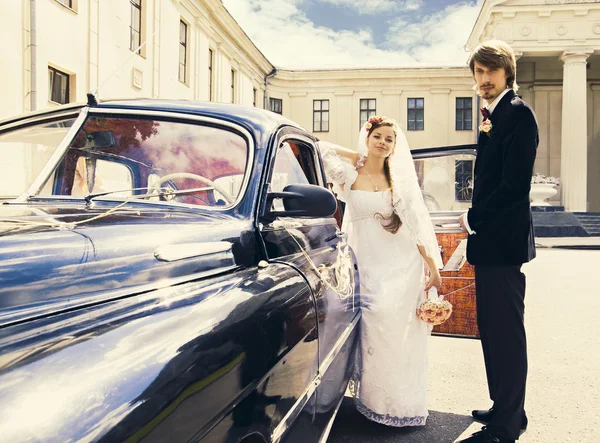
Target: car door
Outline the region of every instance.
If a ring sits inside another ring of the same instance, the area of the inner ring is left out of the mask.
[[[358,284],[357,268],[354,256],[345,241],[345,235],[339,230],[334,216],[318,217],[269,217],[268,212],[284,210],[283,202],[278,198],[268,202],[261,224],[261,235],[269,261],[289,264],[299,270],[305,277],[313,292],[318,321],[318,340],[319,344],[317,376],[315,383],[318,393],[305,404],[296,406],[312,415],[313,431],[318,433],[326,428],[344,394],[349,376],[349,364],[353,350],[354,331],[359,317]],[[271,165],[266,184],[270,192],[283,192],[288,185],[316,185],[325,188],[326,184],[317,150],[311,137],[292,127],[279,132],[272,148]],[[312,441],[305,434],[302,441]],[[286,441],[296,441],[288,437]]]
[[[434,334],[473,338],[479,337],[476,318],[475,284],[474,267],[466,261],[466,245],[468,235],[460,227],[458,218],[471,206],[476,150],[476,145],[464,145],[455,147],[426,149],[413,151],[413,158],[425,202],[428,207],[440,247],[444,267],[441,272],[443,283],[440,293],[453,304],[453,313],[449,320],[433,329]]]

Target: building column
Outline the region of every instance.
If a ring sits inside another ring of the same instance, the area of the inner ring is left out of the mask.
[[[91,0],[89,3],[89,18],[88,41],[88,55],[87,82],[86,91],[94,91],[99,85],[99,51],[100,53],[99,44],[99,36],[100,4],[98,0]],[[83,100],[79,97],[79,101]]]
[[[562,118],[561,155],[561,177],[562,201],[566,211],[581,212],[587,211],[587,99],[587,82],[586,67],[587,59],[593,51],[581,50],[583,51],[565,51],[560,58],[563,62],[563,95]]]

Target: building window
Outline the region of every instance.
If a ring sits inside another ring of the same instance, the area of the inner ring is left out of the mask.
[[[455,199],[458,201],[471,201],[473,190],[473,170],[474,164],[473,160],[455,160]]]
[[[61,104],[65,104],[69,102],[70,94],[69,88],[69,84],[70,76],[69,75],[51,67],[48,67],[49,81],[49,100]]]
[[[472,98],[456,98],[456,130],[472,130]]]
[[[360,125],[361,127],[367,122],[369,118],[376,115],[376,99],[360,99]]]
[[[73,9],[73,0],[55,0],[67,7]]]
[[[313,132],[329,132],[329,100],[313,100]]]
[[[187,53],[188,27],[186,23],[180,20],[179,41],[179,81],[186,83],[187,79]]]
[[[208,71],[209,101],[213,101],[213,62],[214,58],[212,49],[209,49]]]
[[[236,72],[233,68],[231,71],[231,103],[235,103],[236,92],[235,88],[236,76]]]
[[[407,126],[408,130],[424,130],[424,98],[408,98],[408,124]]]
[[[282,114],[282,99],[270,98],[270,110],[275,113]]]
[[[139,49],[138,49],[141,44],[141,23],[142,25],[141,2],[143,0],[130,0],[131,6],[131,14],[130,37],[130,50],[135,51],[139,54]]]
[[[257,99],[257,89],[255,88],[253,88],[253,106],[256,107]]]

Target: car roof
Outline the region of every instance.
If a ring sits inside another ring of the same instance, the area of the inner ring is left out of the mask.
[[[119,109],[170,112],[217,118],[245,125],[254,131],[263,132],[269,132],[283,126],[292,126],[304,130],[300,125],[278,114],[267,110],[242,105],[183,100],[147,99],[119,99],[103,101],[97,104],[92,105],[90,109]],[[85,102],[65,105],[37,112],[30,113],[6,119],[0,121],[0,126],[26,119],[72,110],[86,106]]]

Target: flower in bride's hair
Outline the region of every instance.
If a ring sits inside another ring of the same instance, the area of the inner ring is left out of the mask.
[[[372,125],[370,122],[366,122],[364,125],[365,130],[368,131],[371,129]]]
[[[373,117],[369,118],[368,123],[374,124],[381,123],[384,119],[384,117],[380,116],[371,116]]]

